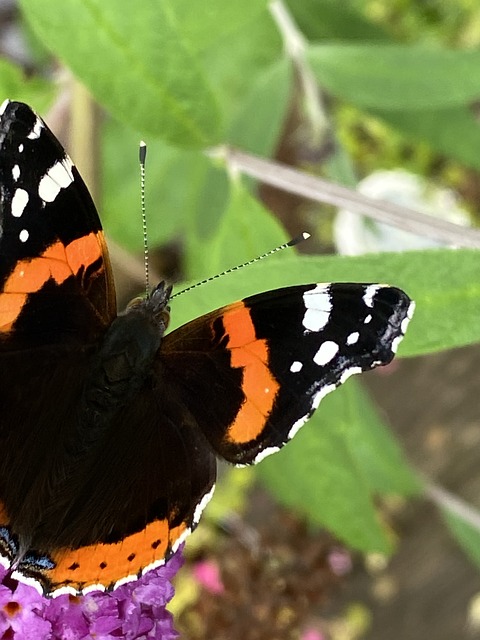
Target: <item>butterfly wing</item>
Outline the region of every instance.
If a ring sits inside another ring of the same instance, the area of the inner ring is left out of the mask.
[[[55,344],[75,341],[79,344],[95,340],[116,315],[115,291],[107,251],[99,218],[90,195],[77,170],[55,137],[41,119],[26,104],[5,101],[0,110],[0,348]]]
[[[415,306],[403,291],[389,286],[345,283],[341,284],[295,286],[256,295],[213,312],[191,322],[165,337],[159,359],[159,366],[166,371],[176,394],[195,419],[215,452],[227,461],[240,465],[255,463],[282,447],[309,418],[323,397],[352,375],[390,362],[404,333]]]
[[[115,291],[108,255],[98,215],[85,184],[60,144],[45,124],[28,106],[21,103],[5,101],[0,108],[0,403],[2,407],[0,422],[0,445],[2,453],[0,461],[0,560],[9,566],[18,553],[17,540],[11,532],[9,524],[22,521],[24,531],[14,530],[28,540],[28,529],[37,523],[29,521],[38,514],[41,493],[52,477],[52,468],[65,443],[62,437],[72,419],[88,368],[87,350],[97,342],[116,315]],[[64,472],[60,464],[58,474]]]
[[[112,414],[108,411],[109,388],[104,387],[102,377],[94,393],[85,397],[85,383],[91,381],[92,359],[70,350],[65,357],[55,351],[48,362],[41,350],[32,350],[21,368],[11,366],[7,382],[0,369],[0,403],[5,414],[12,416],[10,432],[3,434],[0,464],[0,489],[4,507],[0,522],[0,553],[6,565],[14,569],[12,576],[48,594],[85,592],[94,589],[114,588],[165,562],[198,523],[202,511],[213,492],[217,460],[203,434],[172,390],[168,378],[154,371],[130,380],[125,391],[125,401],[114,399]],[[115,377],[116,364],[123,361],[124,350],[115,360],[115,347],[104,361],[109,372]],[[28,402],[24,402],[25,379],[34,390]],[[0,355],[5,362],[15,365],[16,352]],[[144,342],[142,331],[137,331],[132,339]],[[47,372],[38,366],[37,355],[41,360]]]
[[[115,588],[164,563],[197,525],[203,510],[213,494],[216,471],[216,460],[202,434],[176,399],[169,394],[162,379],[152,379],[120,413],[111,432],[90,461],[90,468],[80,473],[69,483],[67,504],[63,507],[57,504],[54,513],[43,513],[43,525],[48,528],[46,539],[54,541],[53,548],[45,548],[40,544],[29,545],[32,550],[23,559],[12,576],[52,595]],[[0,533],[0,548],[11,564],[16,555],[15,540],[6,526]]]

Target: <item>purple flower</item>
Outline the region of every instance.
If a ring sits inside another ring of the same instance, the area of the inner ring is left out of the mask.
[[[173,640],[179,637],[174,629],[172,617],[165,607],[175,593],[171,581],[183,563],[181,548],[170,560],[167,565],[151,571],[137,581],[126,584],[109,593],[95,592],[82,596],[63,595],[53,599],[43,597],[33,588],[6,577],[6,571],[0,566],[0,591],[0,638],[5,637],[14,640],[86,640],[93,637],[97,640],[117,640],[122,637],[128,640],[154,639],[159,640]]]

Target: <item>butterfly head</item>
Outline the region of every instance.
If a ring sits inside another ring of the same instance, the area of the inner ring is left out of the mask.
[[[149,317],[153,318],[155,322],[160,326],[162,335],[168,327],[170,320],[170,309],[169,302],[172,291],[172,285],[167,285],[166,281],[161,281],[146,298],[140,296],[131,300],[127,306],[126,313],[137,311],[144,313],[146,311]]]

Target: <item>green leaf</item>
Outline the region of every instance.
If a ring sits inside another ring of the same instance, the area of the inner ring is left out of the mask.
[[[255,13],[248,23],[240,25],[235,31],[225,31],[222,37],[210,42],[209,46],[200,53],[200,61],[215,89],[220,101],[227,128],[256,81],[257,76],[274,64],[282,56],[282,41],[279,33],[268,10],[264,9],[261,13]]]
[[[335,95],[351,102],[359,107],[398,111],[406,109],[427,110],[446,108],[463,105],[478,98],[480,93],[480,52],[473,50],[458,51],[435,49],[418,46],[367,43],[362,45],[348,44],[324,44],[311,46],[306,54],[313,70],[320,83]]]
[[[219,139],[219,111],[205,73],[197,59],[192,42],[187,39],[192,32],[185,33],[175,13],[175,2],[168,0],[156,2],[131,1],[122,5],[121,11],[116,0],[63,0],[60,4],[54,0],[22,0],[22,8],[34,32],[88,87],[101,103],[123,121],[147,134],[160,136],[174,144],[191,147],[211,144]],[[206,0],[201,4],[206,15],[218,5],[217,0]]]
[[[264,12],[269,0],[244,0],[240,3],[228,2],[221,0],[209,0],[196,3],[189,0],[178,0],[167,2],[163,0],[163,3],[174,18],[185,41],[189,43],[192,49],[198,52],[211,47],[213,42],[228,38],[239,29],[247,28],[253,22],[257,21],[259,14]]]
[[[240,179],[235,179],[230,182],[230,191],[227,207],[220,219],[218,228],[209,240],[198,240],[198,234],[191,234],[188,254],[190,258],[189,272],[200,274],[206,277],[214,275],[221,271],[235,266],[261,254],[288,240],[285,231],[271,213],[266,210],[249,192]]]
[[[465,164],[474,168],[480,169],[480,127],[477,119],[472,111],[466,106],[459,106],[448,109],[434,110],[430,111],[424,110],[397,111],[370,109],[370,113],[379,117],[416,142],[422,140],[438,151],[456,159]]]
[[[448,527],[455,539],[475,565],[480,568],[480,533],[478,529],[447,509],[442,509],[441,512]]]
[[[0,96],[2,96],[1,102],[6,98],[21,101],[30,104],[40,113],[44,113],[50,105],[54,97],[55,91],[53,84],[37,77],[27,79],[22,69],[18,66],[4,59],[0,59]]]
[[[421,486],[407,462],[396,440],[381,421],[368,395],[355,378],[350,384],[342,386],[334,393],[328,395],[322,402],[320,412],[324,411],[334,420],[336,416],[342,416],[342,423],[348,426],[342,431],[347,447],[358,468],[362,473],[371,491],[380,494],[414,495],[421,491]],[[320,413],[316,422],[321,422],[323,413]]]
[[[212,309],[254,293],[288,285],[313,282],[352,281],[357,282],[386,282],[404,289],[416,302],[417,306],[414,317],[399,350],[400,355],[419,355],[470,344],[480,341],[480,283],[477,276],[480,271],[480,252],[473,250],[455,250],[441,249],[405,253],[377,254],[353,257],[318,257],[293,255],[293,250],[284,251],[281,260],[272,257],[198,288],[173,300],[173,321],[176,326]],[[222,266],[231,266],[229,261]]]
[[[249,92],[242,102],[231,125],[227,140],[232,145],[241,147],[245,151],[268,157],[272,154],[278,141],[285,118],[288,110],[292,79],[292,69],[290,63],[287,59],[283,59],[259,73]]]
[[[354,548],[364,551],[388,552],[391,546],[373,505],[369,484],[348,443],[344,433],[351,427],[351,415],[344,410],[337,414],[322,403],[320,408],[309,422],[287,446],[274,456],[269,457],[258,465],[257,472],[261,480],[280,502],[301,512],[313,522],[325,526],[338,537]],[[361,420],[361,416],[356,415],[354,419]]]
[[[197,187],[198,197],[194,207],[191,210],[191,217],[189,221],[189,227],[185,230],[191,240],[201,245],[211,239],[216,232],[226,209],[228,205],[230,194],[230,182],[223,166],[218,166],[209,161],[205,168],[205,172],[199,176]]]
[[[287,4],[291,13],[303,35],[310,41],[325,39],[362,40],[384,40],[388,37],[381,27],[368,21],[353,7],[346,1],[342,2],[341,11],[337,0],[289,0]]]

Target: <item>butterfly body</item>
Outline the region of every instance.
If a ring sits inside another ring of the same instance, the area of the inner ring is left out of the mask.
[[[299,285],[255,295],[211,312],[168,334],[171,288],[162,283],[144,300],[133,304],[117,317],[113,279],[100,221],[88,191],[73,164],[46,125],[26,105],[6,101],[0,111],[0,450],[0,559],[14,578],[27,582],[48,595],[114,588],[165,562],[198,523],[202,511],[214,491],[217,457],[238,465],[253,464],[282,447],[309,418],[322,398],[353,374],[391,361],[412,314],[414,305],[402,290],[382,285],[348,283]]]

